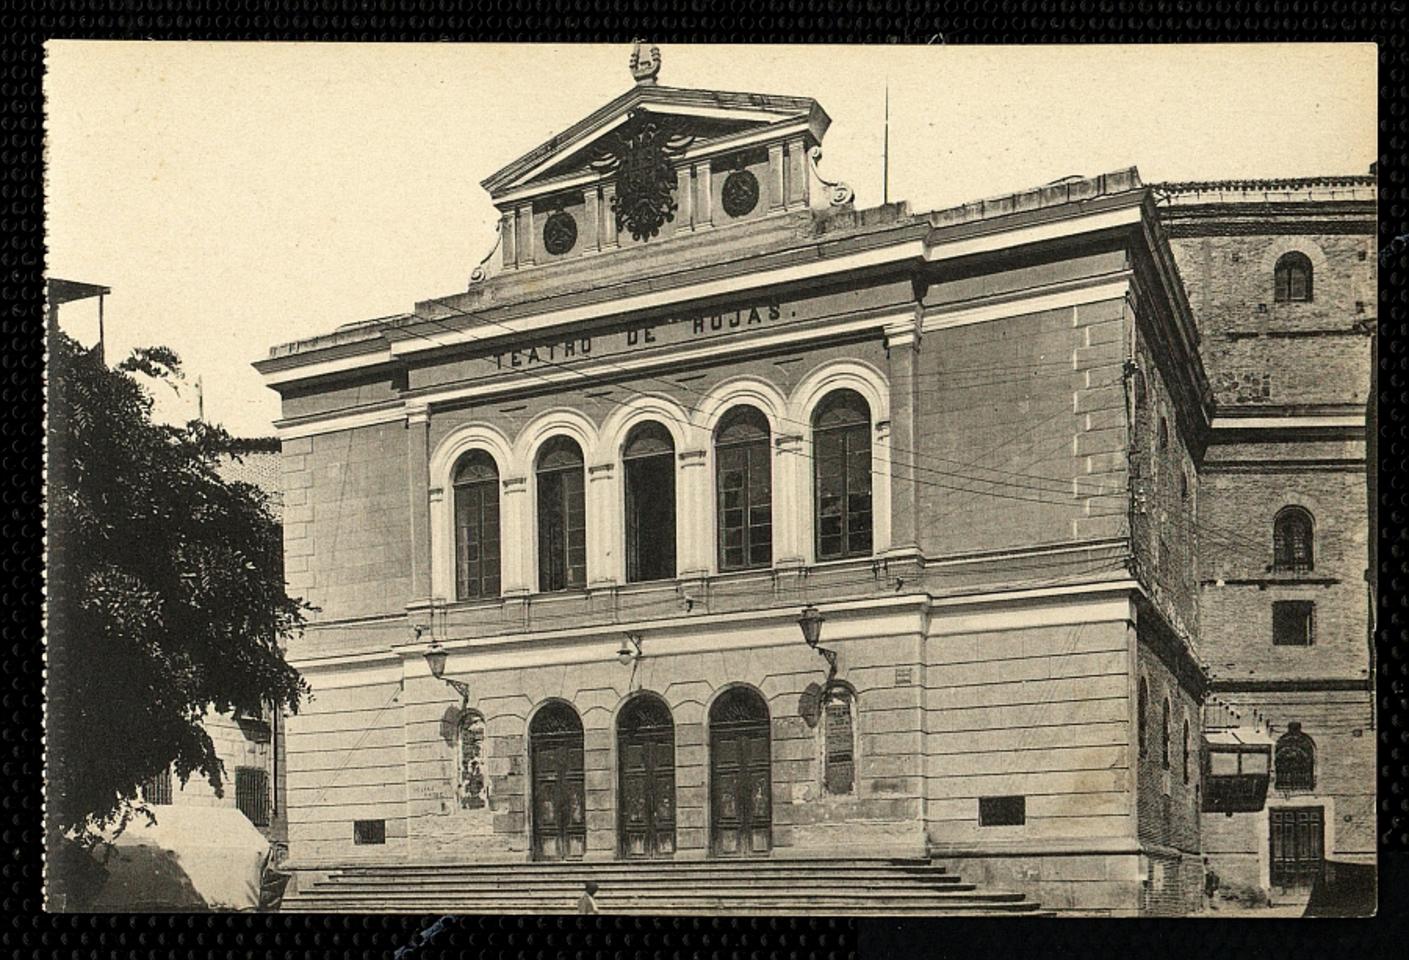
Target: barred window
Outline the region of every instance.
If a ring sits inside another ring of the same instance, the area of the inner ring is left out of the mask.
[[[1313,541],[1314,523],[1311,513],[1300,507],[1291,506],[1281,510],[1274,519],[1273,539],[1274,551],[1273,566],[1275,570],[1304,572],[1314,569]]]
[[[823,709],[824,763],[824,786],[827,794],[840,795],[853,793],[855,780],[855,742],[852,710],[854,701],[849,689],[837,686],[830,689],[824,700]]]
[[[1285,254],[1277,261],[1274,271],[1274,301],[1279,302],[1308,302],[1312,300],[1312,281],[1313,273],[1311,261],[1305,254],[1293,251]]]
[[[1276,788],[1280,790],[1309,790],[1315,787],[1315,744],[1311,737],[1303,733],[1300,722],[1289,722],[1287,733],[1280,737],[1275,745],[1274,758]]]
[[[142,789],[142,794],[145,801],[148,805],[170,805],[173,801],[173,789],[171,772],[169,768],[144,782]]]
[[[859,394],[850,390],[837,390],[828,395],[818,408],[813,420],[816,556],[819,561],[870,555],[872,547],[871,423],[869,406]]]
[[[1272,604],[1273,640],[1274,645],[1311,646],[1314,639],[1314,601],[1274,601]]]
[[[458,728],[459,777],[457,781],[460,807],[467,810],[482,809],[487,805],[487,783],[483,762],[483,748],[485,729],[483,717],[476,711],[466,711],[461,717]]]
[[[720,571],[771,566],[772,561],[771,540],[771,456],[769,423],[762,413],[752,406],[739,406],[730,411],[720,423],[715,435],[718,559]]]
[[[498,470],[493,460],[486,452],[476,450],[466,454],[456,466],[453,483],[456,545],[457,598],[463,600],[497,597],[500,592],[500,540]]]
[[[236,806],[256,827],[267,827],[270,822],[270,803],[268,774],[263,768],[239,766],[235,770],[235,784]]]
[[[537,463],[539,590],[546,592],[584,587],[586,582],[586,522],[583,455],[577,443],[568,437],[554,437],[541,448]]]

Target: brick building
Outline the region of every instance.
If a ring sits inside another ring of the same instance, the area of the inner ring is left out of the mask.
[[[1196,911],[1203,881],[1200,748],[1210,668],[1197,644],[1210,601],[1198,552],[1209,506],[1200,502],[1206,449],[1223,450],[1206,363],[1222,342],[1203,342],[1157,197],[1131,168],[919,215],[901,204],[863,210],[818,166],[829,117],[812,99],[660,87],[657,57],[633,60],[634,88],[483,182],[502,216],[492,268],[478,267],[468,290],[418,303],[414,311],[274,348],[256,367],[281,395],[287,580],[321,611],[289,651],[316,697],[287,727],[290,866],[309,878],[355,864],[453,865],[644,861],[932,859],[984,889],[1016,890],[1052,909],[1120,913]]]
[[[1200,648],[1212,671],[1208,726],[1250,728],[1272,746],[1271,782],[1266,805],[1255,811],[1204,815],[1203,848],[1225,882],[1277,892],[1304,884],[1325,858],[1373,863],[1375,846],[1375,752],[1366,489],[1366,411],[1370,398],[1371,332],[1376,310],[1376,212],[1373,176],[1305,180],[1170,184],[1154,188],[1202,338],[1202,358],[1214,391],[1216,413],[1202,472],[1201,537],[1197,552],[1201,612]]]
[[[212,740],[223,766],[221,797],[203,776],[192,776],[184,785],[169,772],[148,782],[143,789],[144,798],[153,805],[209,806],[232,807],[241,810],[259,830],[276,842],[286,840],[287,826],[284,808],[284,746],[281,715],[267,708],[256,715],[229,715],[211,711],[201,723]],[[220,461],[217,469],[223,481],[251,484],[269,495],[271,509],[277,520],[280,514],[280,447],[277,437],[236,439],[229,456]]]

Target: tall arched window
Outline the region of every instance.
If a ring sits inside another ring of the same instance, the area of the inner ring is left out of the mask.
[[[1185,718],[1182,726],[1183,739],[1182,744],[1183,748],[1182,753],[1182,782],[1187,785],[1190,781],[1190,763],[1191,755],[1190,726],[1187,718]]]
[[[1147,743],[1148,739],[1147,726],[1148,692],[1148,686],[1146,680],[1142,677],[1139,684],[1137,710],[1137,731],[1139,756],[1143,758],[1147,755]]]
[[[675,539],[675,451],[672,437],[665,427],[655,422],[646,422],[632,429],[623,448],[623,462],[625,489],[626,566],[628,583],[675,577],[676,544]]]
[[[1279,302],[1308,302],[1312,300],[1312,264],[1308,257],[1300,252],[1293,251],[1285,254],[1276,262],[1274,273],[1274,301]]]
[[[1280,790],[1309,790],[1315,787],[1315,742],[1302,731],[1300,722],[1289,722],[1287,733],[1278,739],[1274,752],[1275,778],[1276,788]]]
[[[770,566],[772,561],[771,540],[771,457],[769,423],[762,413],[752,406],[740,406],[728,411],[715,432],[718,562],[720,571]]]
[[[570,438],[558,436],[543,445],[537,457],[538,540],[539,589],[546,592],[583,587],[586,582],[586,522],[584,486],[584,461],[580,446]]]
[[[1170,769],[1171,763],[1171,747],[1170,742],[1171,730],[1170,726],[1171,716],[1171,703],[1167,697],[1163,703],[1161,734],[1162,767],[1166,770]]]
[[[485,451],[475,450],[464,455],[456,465],[453,477],[455,528],[457,598],[463,600],[496,597],[500,591],[500,538],[498,472],[494,460]]]
[[[1279,512],[1274,520],[1274,554],[1273,567],[1277,570],[1300,571],[1311,571],[1314,565],[1313,546],[1314,523],[1310,513],[1299,507],[1286,507]]]
[[[859,394],[850,390],[838,390],[829,394],[818,407],[813,419],[816,557],[819,561],[870,555],[872,548],[871,425],[869,406]]]
[[[854,700],[852,692],[846,686],[834,685],[828,689],[823,701],[822,717],[824,746],[823,767],[823,780],[826,793],[834,795],[845,795],[853,792],[855,783],[855,743],[853,709]]]
[[[487,803],[487,782],[483,761],[483,748],[485,733],[483,717],[477,711],[467,710],[461,715],[458,726],[458,767],[457,790],[461,809],[483,809]]]

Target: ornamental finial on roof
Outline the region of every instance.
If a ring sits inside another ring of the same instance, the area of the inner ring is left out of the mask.
[[[643,40],[638,39],[633,42],[633,49],[630,59],[630,67],[633,77],[638,85],[649,84],[654,84],[661,67],[661,57],[658,47],[654,45],[647,46]]]

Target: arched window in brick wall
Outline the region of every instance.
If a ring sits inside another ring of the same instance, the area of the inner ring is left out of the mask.
[[[484,451],[474,450],[465,454],[456,465],[453,477],[457,599],[464,600],[497,597],[500,592],[500,531],[498,470],[492,458]]]
[[[1300,722],[1289,722],[1287,733],[1278,739],[1274,751],[1275,783],[1277,790],[1312,790],[1315,785],[1315,745],[1313,740],[1302,731]]]
[[[1281,510],[1274,519],[1273,542],[1274,550],[1273,569],[1283,571],[1311,571],[1314,567],[1314,522],[1310,513],[1301,507],[1289,506]]]
[[[1167,697],[1163,703],[1161,734],[1161,760],[1163,769],[1169,770],[1171,766],[1171,749],[1170,742],[1171,730],[1170,726],[1171,716],[1171,703]]]
[[[1143,759],[1147,754],[1147,726],[1148,686],[1146,680],[1142,677],[1139,684],[1137,711],[1137,729],[1139,754]]]
[[[580,446],[569,437],[557,436],[546,442],[538,454],[536,466],[537,488],[539,588],[543,592],[580,588],[586,584],[586,519],[584,483],[584,459]]]
[[[872,548],[871,418],[869,405],[859,394],[851,390],[842,389],[831,392],[818,407],[813,419],[816,556],[819,561],[870,555]]]
[[[1190,781],[1190,768],[1191,752],[1190,729],[1189,721],[1186,717],[1183,722],[1182,731],[1183,736],[1182,745],[1182,782],[1187,785]]]
[[[1279,302],[1309,302],[1313,299],[1312,292],[1313,269],[1310,259],[1300,252],[1292,251],[1279,258],[1274,268],[1274,301]]]

